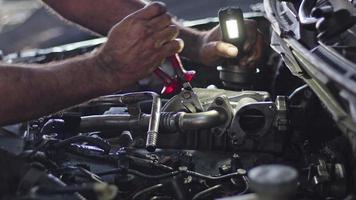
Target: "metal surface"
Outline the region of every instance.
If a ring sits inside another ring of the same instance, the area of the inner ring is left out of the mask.
[[[252,98],[246,97],[239,101],[235,109],[236,113],[229,132],[229,136],[239,144],[243,142],[246,137],[257,137],[255,136],[261,137],[265,135],[271,128],[275,119],[276,111],[276,105],[272,102],[259,102]],[[255,121],[256,123],[249,125],[245,125],[246,122],[249,123],[249,121]]]
[[[312,16],[311,15],[312,10],[316,4],[317,0],[302,0],[302,2],[299,8],[298,15],[299,19],[301,24],[307,26],[314,26],[314,29],[317,21],[317,19]]]
[[[181,113],[179,117],[179,127],[182,131],[195,130],[206,129],[221,125],[221,124],[225,123],[226,119],[227,119],[225,113],[220,111],[220,112],[215,110],[211,110],[209,111],[198,113]]]
[[[158,139],[158,135],[160,120],[161,105],[161,101],[160,97],[156,94],[152,94],[153,100],[152,102],[151,115],[149,122],[149,124],[147,134],[146,145],[146,149],[151,152],[154,152],[156,148]]]
[[[303,79],[317,95],[331,114],[339,127],[352,144],[354,153],[356,153],[356,142],[355,138],[356,124],[348,112],[343,107],[338,100],[340,96],[332,91],[328,86],[333,85],[341,88],[340,92],[344,90],[353,95],[356,94],[354,77],[356,77],[355,64],[346,59],[332,48],[320,42],[312,51],[298,41],[299,29],[289,29],[285,14],[288,10],[281,2],[274,0],[265,0],[264,3],[268,20],[272,23],[272,28],[275,33],[274,38],[276,42],[271,46],[281,54],[287,66],[293,74]],[[290,17],[288,21],[293,24],[299,24],[296,18]],[[345,2],[343,1],[334,1],[337,2]],[[287,34],[289,30],[291,33]]]
[[[160,128],[168,132],[186,131],[193,130],[204,129],[208,129],[225,123],[226,119],[226,115],[223,111],[211,110],[206,112],[194,113],[187,113],[183,112],[173,113],[161,113],[161,116],[157,119],[160,119]],[[101,115],[85,116],[81,118],[80,130],[83,132],[93,131],[108,130],[141,130],[145,129],[149,126],[149,122],[151,118],[151,115],[144,114],[136,117],[133,117],[129,115],[119,114],[121,115]]]
[[[204,111],[202,104],[197,95],[192,89],[185,89],[191,87],[189,83],[185,83],[189,85],[185,87],[179,95],[176,95],[180,98],[181,102],[181,103],[189,112],[194,113]]]
[[[139,92],[135,93],[131,93],[119,95],[112,95],[100,97],[96,99],[89,101],[83,105],[109,105],[114,106],[127,105],[130,115],[140,116],[141,112],[139,106],[136,106],[139,102],[152,99],[151,114],[149,116],[147,136],[146,142],[146,146],[147,150],[151,152],[155,151],[157,143],[158,137],[159,126],[160,122],[161,100],[159,95],[153,92]],[[118,123],[115,125],[120,125],[121,129],[125,131],[124,127],[129,127],[130,116],[122,115],[117,117],[117,122],[113,121],[111,117],[105,116],[106,119],[98,121],[98,127],[105,127],[104,123],[105,124],[111,127],[111,123]],[[81,129],[84,130],[89,126],[86,120],[82,121]],[[125,121],[126,124],[121,122]],[[91,117],[88,117],[90,121]]]

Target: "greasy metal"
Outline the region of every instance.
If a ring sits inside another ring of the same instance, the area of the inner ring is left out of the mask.
[[[132,119],[130,115],[126,114],[122,114],[118,115],[99,115],[85,116],[81,117],[81,121],[79,131],[82,132],[89,132],[95,130],[102,130],[102,131],[106,130],[110,130],[119,128],[123,130],[128,130],[131,128],[130,124],[134,124],[138,123],[136,122]]]
[[[187,113],[183,112],[173,113],[160,113],[160,123],[159,127],[166,132],[171,132],[173,133],[181,131],[197,130],[202,129],[207,129],[224,124],[227,120],[225,111],[210,110],[205,112],[195,113]],[[152,118],[151,115],[143,114],[138,117],[133,118],[132,116],[125,114],[117,114],[113,115],[99,115],[87,116],[81,117],[80,132],[90,131],[109,130],[115,129],[128,130],[141,130],[146,129],[149,125],[149,120]]]
[[[265,135],[270,129],[273,125],[274,119],[275,121],[276,109],[276,105],[272,102],[259,102],[252,98],[247,97],[240,100],[235,108],[236,112],[234,119],[232,122],[231,127],[229,131],[229,135],[231,139],[236,141],[236,144],[242,144],[245,138],[249,136],[254,136],[254,137],[258,136],[260,137]],[[241,126],[240,121],[241,118],[244,112],[255,110],[259,112],[263,115],[264,119],[264,122],[261,128],[257,131],[253,133],[249,133],[245,132]]]
[[[220,95],[222,96],[217,97],[209,107],[207,110],[222,110],[225,112],[227,120],[224,122],[226,123],[218,127],[214,128],[214,131],[213,131],[215,135],[220,135],[226,132],[229,127],[230,127],[232,120],[234,117],[234,110],[230,103],[228,98],[224,95]]]
[[[354,154],[356,151],[356,138],[355,140],[356,124],[352,119],[352,118],[339,103],[331,91],[326,87],[325,83],[329,80],[335,81],[340,86],[341,86],[350,93],[354,95],[356,92],[354,84],[350,77],[351,77],[351,70],[354,64],[344,65],[349,67],[350,72],[348,72],[349,76],[343,76],[332,69],[327,62],[321,59],[310,51],[300,43],[298,42],[298,38],[294,37],[291,35],[286,35],[282,38],[281,32],[282,33],[289,29],[284,24],[284,20],[279,15],[280,7],[281,5],[279,1],[273,0],[264,0],[264,5],[266,12],[267,19],[272,23],[272,27],[275,33],[275,36],[278,40],[278,44],[274,44],[274,46],[279,45],[281,54],[285,60],[287,66],[293,74],[303,79],[316,94],[332,115],[333,118],[337,123],[340,129],[351,142]],[[340,55],[334,52],[335,51],[321,43],[320,44],[319,49],[324,51],[323,53],[330,55],[329,59],[335,60],[339,63],[344,62],[348,62]]]
[[[300,8],[299,6],[298,16],[301,24],[305,26],[314,26],[314,29],[317,21],[317,19],[311,15],[312,10],[316,4],[317,0],[303,0],[301,3]]]
[[[179,95],[178,95],[181,100],[182,105],[190,112],[193,113],[205,111],[198,97],[192,89],[183,89]],[[189,83],[185,83],[188,84],[184,87],[186,88],[191,87]]]
[[[89,102],[86,104],[92,105],[92,104],[96,105],[101,104],[115,106],[124,105],[128,106],[130,114],[134,116],[140,116],[141,112],[139,106],[137,105],[139,102],[152,99],[151,115],[149,119],[147,135],[146,144],[146,149],[151,152],[155,151],[157,145],[160,120],[161,102],[160,96],[153,92],[138,92],[134,93],[131,93],[119,95],[112,95],[100,97]],[[108,122],[104,120],[99,120],[98,123],[106,123],[110,122],[117,123],[124,126],[122,127],[127,127],[127,125],[120,123],[124,120],[119,120],[115,122],[111,121],[109,116]],[[84,123],[82,122],[81,128],[85,129],[88,125],[84,120]],[[123,119],[128,116],[119,116]],[[98,124],[98,126],[103,126],[102,124]]]
[[[151,111],[151,115],[148,128],[146,143],[146,149],[151,152],[153,152],[156,150],[158,138],[158,134],[160,121],[161,103],[161,99],[160,98],[157,94],[153,94],[152,97],[153,98]]]
[[[275,101],[277,112],[276,120],[275,121],[275,125],[279,131],[286,131],[288,128],[288,124],[287,107],[288,109],[287,102],[287,97],[285,96],[277,96]]]
[[[206,129],[218,126],[225,123],[226,119],[227,121],[226,115],[224,111],[210,110],[211,111],[207,111],[199,113],[183,113],[185,112],[178,113],[179,117],[178,123],[180,131],[197,130]]]

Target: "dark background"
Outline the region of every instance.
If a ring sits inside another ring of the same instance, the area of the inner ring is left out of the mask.
[[[33,13],[24,23],[16,25],[9,30],[0,33],[0,50],[7,54],[25,49],[40,48],[45,48],[92,38],[96,37],[89,33],[74,26],[62,21],[42,7],[43,8],[36,9]],[[250,10],[250,5],[261,2],[263,0],[162,0],[167,6],[170,12],[174,15],[183,20],[194,20],[211,17],[216,17],[219,9],[223,7],[237,5],[241,7],[246,12]],[[8,4],[12,2],[19,2],[16,0],[2,0]]]

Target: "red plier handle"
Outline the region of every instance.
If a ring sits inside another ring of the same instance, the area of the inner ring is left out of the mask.
[[[195,71],[186,71],[183,66],[180,58],[178,54],[174,54],[176,55],[171,56],[168,58],[172,66],[176,76],[172,77],[170,76],[160,68],[156,69],[154,73],[155,73],[158,78],[163,82],[164,86],[164,87],[161,93],[166,95],[171,94],[178,94],[182,89],[185,83],[190,83],[194,77],[196,73]]]

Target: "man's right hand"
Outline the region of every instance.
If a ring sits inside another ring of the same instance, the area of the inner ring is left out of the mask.
[[[152,3],[125,18],[113,27],[108,36],[108,40],[96,55],[95,58],[97,65],[104,72],[104,76],[97,78],[105,78],[109,81],[113,91],[127,87],[150,74],[162,63],[164,59],[178,52],[182,51],[184,45],[182,39],[177,39],[178,33],[178,28],[172,24],[172,19],[168,14],[164,5],[160,3]]]

